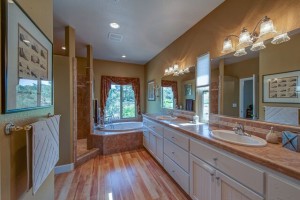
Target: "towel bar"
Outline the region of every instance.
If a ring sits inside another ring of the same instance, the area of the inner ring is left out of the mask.
[[[7,123],[4,128],[4,131],[6,135],[10,135],[13,132],[17,132],[23,130],[28,131],[32,128],[31,125],[27,125],[23,127],[19,126],[15,126],[15,124],[11,123]]]

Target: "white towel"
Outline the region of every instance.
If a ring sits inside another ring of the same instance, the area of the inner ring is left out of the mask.
[[[299,110],[300,108],[286,107],[273,107],[265,106],[265,121],[270,122],[284,124],[299,126]]]
[[[48,176],[55,166],[59,158],[59,124],[60,118],[59,114],[49,118],[45,120],[36,122],[31,124],[32,128],[32,179],[33,195],[37,192],[39,188]],[[27,184],[30,185],[30,179]],[[30,169],[30,166],[27,167]],[[27,163],[28,165],[31,163]]]

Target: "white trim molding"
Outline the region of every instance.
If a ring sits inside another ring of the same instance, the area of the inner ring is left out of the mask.
[[[70,171],[74,170],[74,163],[71,163],[69,164],[57,166],[54,168],[54,172],[56,174],[54,175],[68,172],[72,172]]]

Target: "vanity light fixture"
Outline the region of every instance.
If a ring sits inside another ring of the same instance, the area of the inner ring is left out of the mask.
[[[122,58],[126,58],[126,55],[122,55]]]
[[[64,46],[61,47],[62,50],[66,50],[66,47]]]
[[[120,25],[118,23],[112,22],[111,24],[110,22],[110,27],[116,29],[120,28]]]
[[[263,39],[266,35],[271,34],[275,34],[276,32],[273,22],[269,17],[265,16],[265,17],[260,20],[259,20],[254,29],[251,33],[244,27],[241,32],[239,36],[235,35],[228,35],[224,40],[222,53],[224,54],[229,53],[235,51],[234,56],[242,56],[247,54],[245,48],[252,45],[253,46],[249,49],[252,51],[258,51],[263,49],[266,48],[265,43],[264,45]],[[290,39],[286,32],[273,38],[272,42],[270,43],[275,44],[279,44],[283,42],[289,41]],[[235,48],[231,39],[232,38],[236,38],[238,39],[238,43]],[[259,35],[256,31],[259,25]]]
[[[290,40],[290,38],[287,33],[282,33],[284,34],[281,34],[277,36],[275,36],[271,42],[273,44],[280,44],[284,42],[286,42]]]
[[[166,76],[169,75],[177,76],[185,74],[190,72],[189,69],[190,67],[181,68],[181,70],[178,64],[175,64],[175,66],[174,64],[172,68],[172,66],[165,69],[164,75]]]

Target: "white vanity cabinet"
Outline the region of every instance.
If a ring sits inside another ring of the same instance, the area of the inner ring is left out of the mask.
[[[201,140],[196,139],[169,127],[161,125],[151,120],[144,119],[144,146],[158,161],[185,192],[194,200],[296,200],[300,199],[300,181],[288,177],[245,159],[208,144]]]
[[[144,127],[143,134],[144,135],[143,140],[144,147],[156,158],[159,163],[163,164],[163,126],[149,120],[144,119],[143,122]]]
[[[297,185],[285,179],[272,174],[268,174],[267,177],[267,200],[296,200],[300,199],[300,186],[299,184]]]
[[[241,184],[200,159],[192,155],[190,157],[190,195],[193,200],[263,200],[264,198],[259,195]]]

